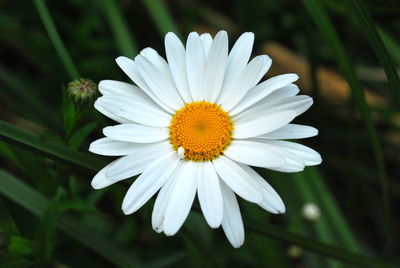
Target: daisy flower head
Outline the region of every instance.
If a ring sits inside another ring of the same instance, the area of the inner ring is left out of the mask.
[[[233,247],[240,247],[244,241],[244,229],[237,196],[256,204],[274,214],[285,213],[285,206],[277,193],[251,166],[286,172],[299,172],[306,166],[321,164],[321,157],[317,152],[303,145],[285,140],[312,137],[319,132],[313,127],[290,123],[293,119],[307,110],[313,102],[309,96],[298,95],[299,89],[294,83],[299,77],[295,74],[283,74],[259,83],[271,65],[271,59],[265,55],[257,56],[250,60],[255,34],[248,32],[242,34],[229,52],[227,32],[221,31],[213,37],[209,34],[190,33],[185,46],[174,33],[168,33],[165,37],[166,60],[151,48],[144,48],[134,60],[120,56],[115,60],[119,66],[135,84],[106,80],[100,81],[99,90],[103,95],[95,103],[95,109],[119,124],[102,129],[105,137],[93,142],[89,150],[96,154],[119,157],[101,170],[92,181],[93,188],[100,189],[122,180],[139,175],[130,187],[123,200],[122,209],[125,214],[134,213],[158,192],[152,214],[152,225],[155,231],[164,233],[169,236],[174,235],[180,229],[188,215],[197,193],[198,200],[206,221],[213,229],[221,226]]]

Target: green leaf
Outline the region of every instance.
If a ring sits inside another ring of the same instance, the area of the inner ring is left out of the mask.
[[[390,238],[390,218],[389,209],[388,186],[385,163],[383,157],[381,145],[374,125],[372,119],[371,112],[368,106],[365,98],[365,94],[361,85],[355,74],[353,66],[337,33],[321,1],[315,0],[303,0],[303,3],[307,10],[309,15],[313,19],[321,34],[332,49],[338,64],[350,87],[353,97],[356,101],[366,128],[379,172],[379,178],[381,183],[384,215],[384,219],[386,243],[387,245]]]
[[[27,256],[31,255],[33,256],[37,250],[37,245],[35,242],[20,236],[11,236],[10,239],[9,244],[7,248],[7,251],[15,254],[22,255],[27,255]]]
[[[15,254],[9,255],[11,254],[6,254],[0,258],[0,267],[3,268],[26,268],[33,267],[34,263],[34,261],[30,259],[23,257],[19,255],[13,255]]]
[[[45,0],[34,0],[34,3],[41,19],[45,27],[49,37],[53,45],[56,50],[58,55],[70,77],[71,80],[79,78],[79,73],[63,43],[59,35],[46,5]]]
[[[393,97],[396,103],[400,105],[400,80],[397,73],[396,68],[378,32],[374,23],[371,18],[367,9],[363,1],[357,0],[347,0],[347,3],[354,17],[360,26],[361,29],[371,45],[374,51],[386,73],[392,92]]]
[[[59,229],[82,245],[90,249],[119,267],[137,267],[141,266],[139,261],[132,252],[127,252],[116,245],[110,239],[105,237],[100,233],[94,231],[90,228],[87,227],[73,217],[65,215],[59,219]],[[0,169],[0,193],[21,206],[38,217],[42,217],[49,203],[47,199],[42,195],[4,170]]]
[[[79,129],[77,129],[71,137],[69,141],[69,147],[73,149],[78,149],[83,143],[87,137],[91,134],[98,124],[96,123],[98,122],[93,122],[84,126]]]
[[[20,233],[13,219],[3,201],[0,196],[0,234],[3,233],[7,234],[8,235],[19,235]]]
[[[0,139],[10,142],[12,142],[18,145],[32,149],[43,154],[44,155],[57,160],[61,160],[80,166],[93,170],[98,171],[108,163],[94,156],[75,151],[66,147],[62,144],[51,141],[42,140],[39,136],[0,120]]]
[[[59,208],[63,192],[59,189],[55,197],[48,204],[44,212],[44,214],[39,224],[37,232],[37,243],[38,247],[37,254],[37,263],[44,266],[48,262],[50,261],[55,245],[55,238],[58,221],[59,215]]]
[[[142,1],[150,15],[156,26],[162,38],[164,38],[165,34],[168,32],[173,32],[177,35],[179,36],[179,30],[174,21],[172,17],[166,7],[164,1],[156,0],[142,0]]]
[[[106,16],[106,18],[110,25],[118,46],[119,50],[123,55],[128,57],[133,58],[137,55],[138,51],[137,46],[133,38],[130,34],[127,24],[123,17],[122,13],[117,4],[115,0],[102,0],[102,4],[103,10]]]

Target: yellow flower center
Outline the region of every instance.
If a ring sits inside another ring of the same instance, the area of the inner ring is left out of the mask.
[[[203,101],[187,103],[186,105],[175,113],[172,120],[169,128],[170,132],[169,138],[172,145],[175,150],[181,147],[184,147],[184,155],[186,159],[194,161],[204,161],[211,160],[221,155],[225,148],[228,146],[232,139],[233,124],[231,119],[227,112],[223,111],[219,105]]]

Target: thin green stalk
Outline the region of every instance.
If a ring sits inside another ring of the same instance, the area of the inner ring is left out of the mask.
[[[119,50],[123,55],[128,57],[133,58],[137,55],[138,51],[137,46],[133,37],[130,33],[126,22],[115,0],[103,0],[102,3],[103,10],[110,25],[118,46]]]
[[[79,78],[79,73],[63,43],[59,35],[52,19],[46,5],[45,0],[34,0],[34,2],[40,17],[45,27],[49,37],[68,74],[72,80]]]
[[[357,105],[363,119],[370,141],[379,173],[379,178],[381,183],[384,212],[385,236],[386,240],[385,243],[388,244],[390,236],[390,218],[389,209],[388,188],[386,170],[381,147],[376,130],[373,123],[370,110],[365,99],[365,94],[362,87],[355,74],[353,66],[327,13],[322,2],[315,0],[302,0],[309,14],[319,29],[320,33],[331,47],[334,53],[339,66],[350,86],[352,94],[357,103]]]
[[[347,2],[353,14],[361,29],[371,45],[387,76],[389,84],[391,88],[393,97],[396,103],[396,104],[400,104],[400,80],[396,70],[396,68],[391,57],[388,52],[383,42],[381,37],[378,32],[374,23],[371,18],[367,9],[365,5],[362,1],[358,0],[348,0]]]
[[[162,38],[164,37],[167,32],[173,32],[177,35],[179,36],[179,30],[172,17],[167,9],[165,5],[165,2],[160,0],[142,0],[142,1],[150,15],[156,26]]]

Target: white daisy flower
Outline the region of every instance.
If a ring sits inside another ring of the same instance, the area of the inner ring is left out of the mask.
[[[201,209],[208,224],[213,228],[221,226],[233,247],[240,247],[244,241],[244,228],[236,195],[272,213],[285,213],[285,206],[277,193],[251,166],[286,172],[299,172],[306,166],[321,164],[321,157],[316,151],[300,144],[282,140],[306,138],[317,135],[318,131],[312,127],[290,123],[293,119],[307,110],[312,104],[312,98],[298,94],[300,89],[293,83],[299,78],[295,73],[276,76],[258,84],[271,65],[271,59],[265,55],[257,56],[249,62],[255,35],[249,32],[242,34],[228,54],[228,34],[221,30],[213,39],[210,34],[189,33],[185,47],[175,34],[169,33],[165,36],[166,61],[153,48],[146,48],[133,60],[120,56],[115,60],[119,66],[136,85],[117,81],[105,80],[100,82],[99,89],[103,96],[97,99],[94,108],[120,124],[103,129],[104,137],[92,143],[89,150],[95,154],[120,157],[102,169],[92,180],[93,188],[100,189],[133,176],[140,175],[130,187],[123,201],[122,209],[125,214],[134,213],[158,192],[152,215],[152,227],[158,232],[163,232],[170,237],[180,229],[188,215],[197,192]]]

